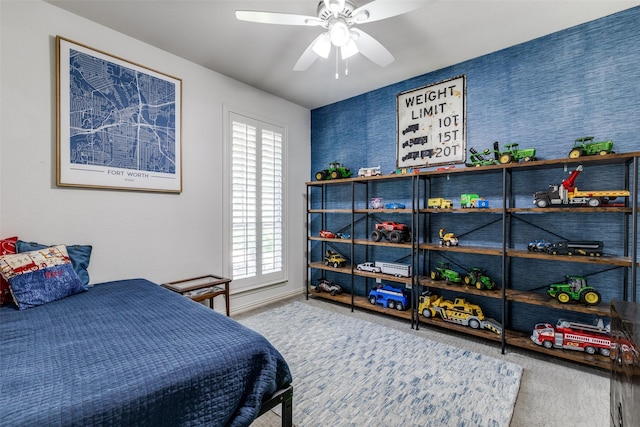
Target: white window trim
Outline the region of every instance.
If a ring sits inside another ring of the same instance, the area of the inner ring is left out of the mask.
[[[283,223],[282,238],[283,250],[282,271],[278,276],[272,275],[268,281],[260,281],[260,278],[241,279],[235,281],[231,289],[232,293],[243,292],[268,287],[288,281],[288,268],[289,248],[287,236],[288,189],[287,176],[287,147],[289,143],[288,136],[288,126],[280,121],[238,108],[223,104],[223,174],[222,185],[223,203],[222,207],[223,213],[223,225],[222,229],[223,247],[223,253],[222,257],[224,274],[227,277],[232,277],[232,239],[231,235],[232,223],[232,190],[231,185],[232,171],[231,154],[232,156],[231,137],[232,132],[231,125],[231,114],[243,116],[249,119],[266,123],[283,129],[282,171],[283,193],[283,204],[282,209]]]

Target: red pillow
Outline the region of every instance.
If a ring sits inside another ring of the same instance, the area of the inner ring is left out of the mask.
[[[18,237],[11,237],[0,240],[0,255],[12,254],[16,254],[16,242],[18,239]],[[12,299],[8,282],[0,275],[0,306],[12,301]]]

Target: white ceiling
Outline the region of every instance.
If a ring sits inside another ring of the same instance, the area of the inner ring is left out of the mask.
[[[46,0],[54,5],[240,81],[308,108],[316,108],[420,75],[639,5],[640,1],[618,0],[460,0],[418,1],[422,7],[410,13],[358,26],[385,46],[396,58],[388,67],[379,67],[360,54],[349,60],[349,76],[343,76],[345,62],[341,62],[341,77],[335,80],[336,61],[333,53],[326,59],[319,59],[305,72],[291,70],[299,57],[313,39],[324,30],[319,27],[302,27],[241,22],[235,19],[234,10],[258,10],[316,16],[318,0],[245,1],[241,0],[175,0],[171,1],[111,0]],[[356,8],[370,1],[355,0]],[[397,3],[403,0],[377,0]]]

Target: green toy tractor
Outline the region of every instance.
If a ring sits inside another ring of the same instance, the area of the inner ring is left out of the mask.
[[[464,281],[465,285],[471,286],[475,286],[478,290],[487,289],[491,290],[496,288],[496,284],[486,273],[484,269],[477,267],[472,267],[464,277]]]
[[[569,153],[569,158],[577,158],[586,155],[588,156],[593,155],[605,155],[613,153],[613,141],[610,140],[598,142],[594,142],[594,136],[586,136],[576,139],[574,142],[574,146]]]
[[[347,178],[352,176],[352,172],[347,168],[343,165],[336,161],[329,163],[329,168],[324,170],[318,171],[315,175],[316,180],[320,181],[332,179],[336,179]]]
[[[430,276],[432,280],[444,280],[448,284],[454,283],[455,284],[461,284],[462,279],[459,273],[455,271],[450,269],[449,263],[443,262],[438,262],[437,267],[431,271]]]
[[[555,298],[559,302],[563,304],[569,303],[571,301],[579,301],[587,305],[591,306],[599,304],[601,300],[600,294],[593,287],[589,286],[585,277],[579,276],[566,276],[565,281],[559,284],[551,284],[547,292],[551,297]]]

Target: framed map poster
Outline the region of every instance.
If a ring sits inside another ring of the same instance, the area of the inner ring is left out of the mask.
[[[181,79],[176,78],[57,36],[57,186],[104,188],[181,193],[182,189],[181,150]]]
[[[465,112],[466,82],[465,75],[456,77],[415,89],[403,92],[397,95],[397,159],[396,163],[398,168],[417,168],[447,164],[464,163],[466,159],[466,117]]]

